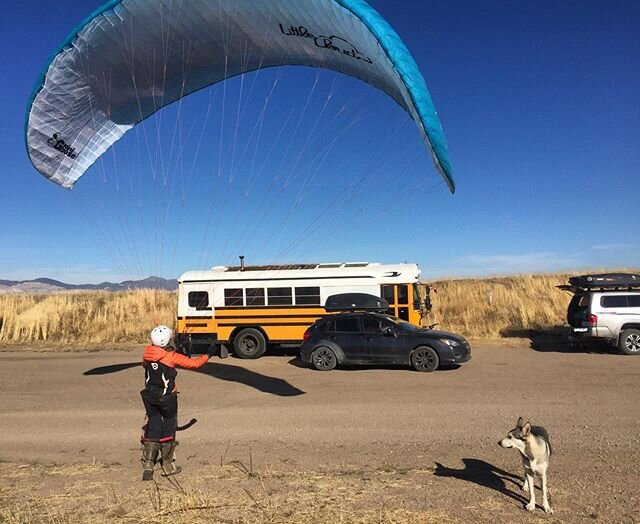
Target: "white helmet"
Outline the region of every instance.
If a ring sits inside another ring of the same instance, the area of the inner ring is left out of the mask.
[[[171,340],[173,334],[172,330],[168,327],[164,325],[159,325],[153,329],[150,335],[151,341],[153,345],[159,347],[164,348],[168,346]]]

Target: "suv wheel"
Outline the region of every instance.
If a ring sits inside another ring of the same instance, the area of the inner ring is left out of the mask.
[[[426,372],[431,372],[437,369],[439,365],[439,358],[437,353],[433,348],[426,346],[420,346],[413,351],[410,359],[412,367],[417,371]]]
[[[316,370],[323,371],[327,371],[331,370],[335,368],[337,364],[337,358],[334,352],[329,348],[323,346],[315,349],[311,354],[311,362],[313,366]]]
[[[621,352],[627,355],[640,355],[640,331],[635,329],[629,329],[623,331],[620,335],[619,340],[618,347]]]

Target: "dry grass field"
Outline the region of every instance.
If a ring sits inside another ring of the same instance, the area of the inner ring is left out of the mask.
[[[0,344],[7,345],[25,344],[63,345],[67,348],[136,343],[144,343],[151,328],[159,323],[173,325],[176,315],[176,294],[171,292],[146,290],[136,290],[122,293],[102,292],[77,292],[49,295],[0,295]],[[438,328],[460,333],[472,339],[485,338],[526,337],[529,331],[553,329],[564,324],[569,295],[554,287],[567,281],[568,273],[556,273],[473,279],[447,280],[433,283],[438,291],[431,294],[434,308],[426,323],[438,323]]]
[[[127,343],[141,343],[146,341],[151,328],[161,322],[172,326],[175,320],[176,294],[171,292],[148,290],[137,290],[119,293],[105,292],[75,292],[45,295],[0,295],[0,343],[8,345],[42,343],[49,345],[63,345],[67,347]]]
[[[0,466],[0,478],[12,487],[12,500],[22,496],[22,505],[6,504],[0,495],[0,521],[9,524],[67,524],[120,522],[132,524],[145,522],[160,523],[314,524],[324,523],[377,524],[383,522],[393,524],[453,524],[461,521],[425,504],[424,497],[414,500],[404,492],[415,493],[413,489],[427,484],[434,474],[433,468],[426,470],[397,471],[378,469],[346,468],[339,472],[325,471],[251,470],[249,464],[235,462],[212,467],[186,478],[160,479],[152,483],[141,483],[125,468],[101,464],[89,465],[24,465],[18,471]],[[64,489],[51,494],[48,490],[64,482]],[[122,489],[122,480],[129,481],[129,490]],[[378,500],[380,493],[389,493],[383,501]]]
[[[439,322],[438,328],[464,334],[472,338],[497,338],[513,336],[525,336],[529,330],[549,330],[565,324],[567,307],[571,297],[554,286],[565,283],[570,275],[566,273],[555,273],[476,279],[448,280],[434,283],[438,292],[431,294],[434,307],[428,323]]]

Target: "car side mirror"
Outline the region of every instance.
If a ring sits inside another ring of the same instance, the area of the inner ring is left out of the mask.
[[[391,336],[395,337],[396,335],[396,334],[395,330],[391,327],[385,327],[382,332],[384,336]]]

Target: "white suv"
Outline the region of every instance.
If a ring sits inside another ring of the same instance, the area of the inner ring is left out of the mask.
[[[601,275],[587,275],[569,278],[569,285],[557,286],[574,294],[568,308],[567,320],[573,330],[573,339],[579,342],[599,339],[604,340],[615,346],[623,353],[629,355],[640,355],[640,275],[622,274],[605,274]]]

